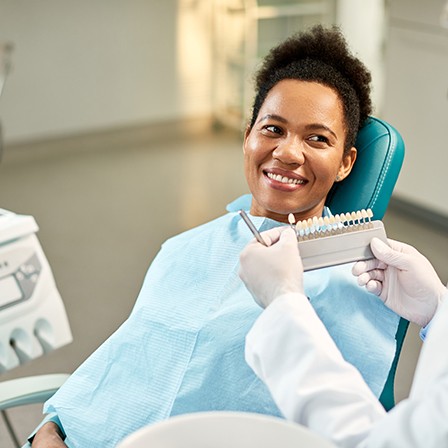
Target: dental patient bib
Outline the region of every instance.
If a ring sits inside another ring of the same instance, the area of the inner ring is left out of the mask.
[[[126,436],[145,425],[184,413],[218,410],[242,411],[281,416],[267,389],[244,361],[245,336],[262,310],[256,304],[238,276],[239,253],[253,237],[237,212],[230,212],[222,217],[170,239],[165,243],[149,269],[135,306],[127,321],[78,368],[64,385],[45,405],[45,413],[56,412],[67,436],[66,443],[69,447],[111,448]],[[375,394],[379,396],[384,386],[395,355],[395,339],[399,318],[385,307],[380,300],[359,287],[351,273],[351,266],[339,266],[305,273],[306,293],[346,359],[357,367]],[[261,232],[281,224],[266,218],[250,217]]]

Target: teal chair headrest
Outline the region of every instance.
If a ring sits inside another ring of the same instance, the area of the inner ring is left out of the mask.
[[[335,183],[327,198],[326,204],[333,213],[344,213],[368,208],[372,209],[375,219],[382,219],[385,213],[402,165],[404,157],[404,142],[397,130],[384,121],[374,117],[370,117],[361,129],[358,134],[355,146],[357,150],[357,159],[349,176],[339,183]]]
[[[327,204],[333,213],[343,213],[368,208],[372,209],[375,219],[381,220],[385,213],[402,165],[404,157],[404,143],[398,131],[387,123],[379,119],[370,117],[359,132],[356,140],[357,158],[349,176],[341,182],[335,183],[327,198]],[[386,410],[390,410],[395,404],[394,395],[394,384],[396,368],[409,322],[401,318],[396,337],[397,346],[394,361],[381,396],[380,400]]]

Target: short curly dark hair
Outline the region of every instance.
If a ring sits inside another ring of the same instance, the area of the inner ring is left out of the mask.
[[[249,128],[252,128],[269,91],[280,81],[286,79],[295,79],[320,83],[334,89],[338,94],[343,104],[345,123],[347,134],[344,147],[346,152],[354,145],[358,131],[372,111],[372,105],[370,95],[371,74],[362,62],[352,54],[342,33],[338,27],[325,28],[321,25],[316,25],[309,30],[295,34],[271,50],[264,59],[261,67],[255,75],[255,83],[256,91]]]

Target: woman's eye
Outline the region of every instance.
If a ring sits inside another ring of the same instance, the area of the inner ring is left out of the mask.
[[[277,134],[282,134],[282,129],[279,127],[275,125],[267,125],[262,129],[264,129],[270,133]]]
[[[326,137],[322,135],[316,135],[309,137],[309,140],[313,142],[324,143],[328,144],[329,143],[329,139]]]

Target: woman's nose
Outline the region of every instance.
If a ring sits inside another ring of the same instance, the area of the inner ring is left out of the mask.
[[[289,138],[284,140],[274,149],[273,153],[273,157],[277,159],[283,163],[290,165],[292,164],[303,165],[305,161],[305,158],[303,144],[300,139],[296,138]]]

